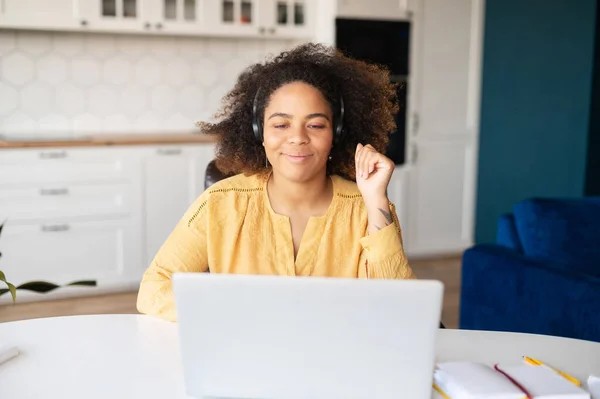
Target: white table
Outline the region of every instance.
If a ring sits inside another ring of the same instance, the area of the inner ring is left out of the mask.
[[[182,368],[180,363],[177,325],[142,315],[95,315],[36,319],[0,324],[0,342],[19,346],[21,354],[0,366],[0,398],[20,399],[25,398],[57,398],[64,399],[81,398],[116,399],[125,398],[162,399],[169,398],[178,399],[189,398],[185,395]],[[523,354],[545,361],[585,381],[590,374],[600,376],[600,343],[536,335],[456,330],[440,330],[437,353],[437,361],[461,360],[478,361],[490,364],[495,362],[518,363]]]

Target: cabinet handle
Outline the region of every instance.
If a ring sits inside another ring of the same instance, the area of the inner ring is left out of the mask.
[[[162,155],[180,155],[182,152],[183,151],[179,148],[168,148],[166,149],[159,149],[157,150],[157,154]]]
[[[415,164],[417,163],[418,155],[418,148],[416,144],[413,144],[412,147],[412,163]]]
[[[145,30],[146,29],[150,29],[151,28],[151,24],[148,22],[147,21],[144,25]]]
[[[40,189],[40,195],[45,196],[53,196],[68,195],[69,191],[68,188],[60,188],[56,189]]]
[[[88,21],[84,19],[80,21],[81,26],[85,27],[86,26],[88,25]]]
[[[265,32],[265,28],[264,27],[260,27],[259,29],[259,33],[262,34],[266,33]]]
[[[38,156],[42,159],[55,159],[66,158],[67,156],[67,152],[65,151],[60,151],[56,152],[40,152]]]
[[[161,28],[162,30],[163,25],[160,23],[158,23],[154,26],[156,26],[156,28],[160,30]]]
[[[269,32],[270,34],[274,34],[276,31],[276,29],[272,27],[270,29],[269,27]]]
[[[413,135],[417,135],[419,127],[420,122],[419,115],[418,113],[413,113],[412,123],[412,127]]]
[[[68,231],[71,227],[67,224],[64,224],[60,225],[42,225],[41,228],[42,232],[61,232]]]

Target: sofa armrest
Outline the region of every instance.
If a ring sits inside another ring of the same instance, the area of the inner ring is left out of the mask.
[[[591,340],[600,342],[600,294],[600,279],[596,277],[572,272],[562,265],[531,259],[511,249],[497,245],[483,244],[468,249],[463,256],[460,327],[466,329],[506,331],[543,334]]]

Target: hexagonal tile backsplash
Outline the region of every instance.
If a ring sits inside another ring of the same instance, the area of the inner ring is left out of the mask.
[[[268,55],[277,53],[297,43],[285,40],[269,40],[174,37],[150,37],[119,35],[0,30],[0,134],[13,136],[24,135],[49,136],[112,133],[130,133],[185,132],[194,131],[196,121],[209,119],[218,110],[222,96],[232,87],[241,71],[252,63],[261,61]]]

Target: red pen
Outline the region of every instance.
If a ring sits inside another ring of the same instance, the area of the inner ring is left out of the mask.
[[[527,399],[533,399],[533,397],[519,382],[514,379],[504,371],[499,368],[497,364],[494,364],[494,369],[504,375],[510,381],[516,386],[526,395]]]

